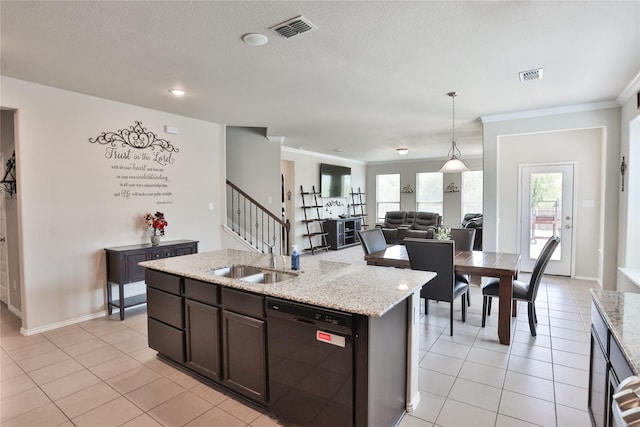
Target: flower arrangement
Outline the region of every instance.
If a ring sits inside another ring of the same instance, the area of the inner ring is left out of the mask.
[[[144,216],[144,226],[145,230],[153,230],[153,236],[158,235],[158,231],[161,236],[164,236],[164,230],[167,225],[168,227],[168,222],[166,221],[163,213],[158,211],[155,214],[147,213]]]
[[[451,229],[447,227],[439,227],[436,231],[436,239],[441,240],[449,240],[450,238],[450,233]]]

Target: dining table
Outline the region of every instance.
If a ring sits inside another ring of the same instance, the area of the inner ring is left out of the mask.
[[[513,279],[517,277],[521,258],[521,254],[484,251],[455,251],[454,265],[456,273],[499,278],[498,336],[500,344],[509,345],[511,341],[511,323],[513,287]],[[402,268],[411,268],[408,254],[405,246],[401,244],[389,245],[386,249],[366,255],[365,260],[368,265]],[[513,311],[515,315],[515,306]]]

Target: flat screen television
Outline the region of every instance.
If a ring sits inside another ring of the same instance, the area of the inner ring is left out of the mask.
[[[344,197],[348,196],[350,187],[351,169],[352,168],[327,164],[320,164],[320,189],[321,197]]]

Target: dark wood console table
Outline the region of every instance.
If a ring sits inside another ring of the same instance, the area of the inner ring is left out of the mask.
[[[124,320],[125,308],[131,307],[146,303],[146,294],[124,297],[124,285],[133,282],[143,281],[145,277],[145,268],[138,265],[139,262],[197,253],[198,241],[186,240],[165,241],[156,246],[149,244],[143,244],[106,248],[107,260],[107,282],[108,312],[111,316],[114,307],[119,309],[120,320]],[[118,299],[113,301],[112,294],[112,284],[118,284]]]

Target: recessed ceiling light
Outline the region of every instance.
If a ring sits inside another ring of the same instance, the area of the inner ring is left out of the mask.
[[[335,152],[341,153],[345,151],[344,150],[339,148],[336,148],[332,150]]]
[[[397,153],[400,155],[404,155],[408,154],[408,148],[397,148]]]
[[[260,46],[265,44],[268,42],[268,38],[265,35],[257,33],[249,33],[242,36],[242,40],[247,44],[253,46]]]
[[[174,95],[177,96],[183,96],[187,94],[187,91],[182,89],[170,89],[169,92]]]

